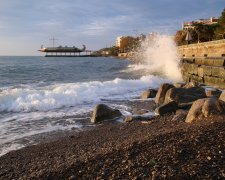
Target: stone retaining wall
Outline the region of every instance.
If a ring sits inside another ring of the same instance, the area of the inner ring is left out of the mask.
[[[183,78],[186,82],[195,81],[203,84],[217,87],[223,89],[225,89],[225,40],[220,40],[218,41],[214,41],[203,43],[187,45],[178,47],[178,51],[181,57],[181,69],[183,77]]]
[[[220,40],[207,42],[195,44],[186,45],[180,46],[178,47],[178,51],[181,57],[194,57],[192,56],[199,57],[206,57],[204,56],[211,57],[218,57],[225,56],[225,38],[224,40]]]

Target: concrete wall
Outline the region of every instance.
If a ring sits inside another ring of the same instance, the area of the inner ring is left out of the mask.
[[[183,78],[186,82],[195,81],[203,84],[217,87],[223,89],[225,89],[225,40],[220,40],[218,41],[214,41],[203,43],[187,45],[178,47],[178,51],[181,57],[181,69],[183,77]]]
[[[224,40],[220,40],[207,42],[195,44],[186,45],[180,46],[178,47],[178,51],[181,57],[191,57],[193,56],[198,57],[202,57],[206,56],[211,57],[218,57],[225,56],[225,38]]]

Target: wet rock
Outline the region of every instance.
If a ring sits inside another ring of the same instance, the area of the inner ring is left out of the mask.
[[[161,116],[168,113],[176,112],[177,108],[178,110],[178,104],[174,101],[170,101],[172,102],[165,103],[161,105],[157,108],[155,109],[155,113]]]
[[[127,116],[124,121],[125,122],[140,121],[144,121],[151,120],[154,116],[147,113],[146,114],[140,115]]]
[[[157,93],[157,91],[153,89],[151,89],[144,91],[141,95],[141,99],[155,98],[155,97]]]
[[[221,100],[225,102],[225,89],[221,94],[219,98]]]
[[[186,103],[195,101],[196,100],[201,99],[206,97],[205,89],[201,87],[193,87],[189,88],[172,88],[167,91],[165,98],[165,103],[167,103],[171,101],[175,101],[178,104]]]
[[[222,92],[223,91],[221,91],[217,89],[210,89],[206,91],[206,96],[209,97],[215,97],[219,98]]]
[[[176,112],[176,113],[173,118],[172,121],[185,121],[186,117],[187,117],[188,111],[186,110],[178,109]]]
[[[144,109],[140,109],[134,108],[132,112],[134,113],[132,114],[142,115],[149,112],[148,110]]]
[[[187,117],[185,121],[185,122],[190,123],[195,122],[200,120],[204,117],[208,117],[208,116],[217,114],[221,114],[225,112],[225,103],[222,101],[215,98],[203,98],[205,99],[200,99],[194,102],[189,112],[188,113]]]
[[[97,123],[105,120],[109,120],[114,119],[118,117],[122,116],[122,114],[119,110],[111,108],[104,104],[98,104],[95,108],[92,115],[91,122],[93,123]]]
[[[156,95],[155,102],[157,105],[160,105],[164,103],[165,97],[166,94],[168,90],[174,87],[173,85],[167,83],[163,83],[165,84],[162,84],[158,91]]]

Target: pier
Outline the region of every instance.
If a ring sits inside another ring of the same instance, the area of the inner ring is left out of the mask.
[[[87,51],[77,52],[67,52],[65,51],[61,52],[57,51],[56,52],[52,52],[44,51],[46,52],[45,57],[92,57],[95,55],[92,55],[92,51],[90,50],[85,50]]]
[[[39,49],[38,51],[46,53],[45,57],[93,57],[92,52],[94,52],[90,50],[86,50],[86,46],[84,44],[82,49],[80,49],[74,46],[72,47],[66,47],[68,46],[62,47],[63,46],[55,47],[46,47],[46,48],[42,46],[41,47],[40,51]]]

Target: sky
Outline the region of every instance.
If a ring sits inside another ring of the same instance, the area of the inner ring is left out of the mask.
[[[142,33],[147,34],[151,32],[157,32],[170,35],[174,35],[177,30],[181,28],[182,22],[186,21],[190,21],[202,18],[219,17],[222,11],[225,7],[225,0],[134,0],[0,0],[0,55],[11,55],[15,56],[32,55],[42,55],[38,50],[42,44],[46,47],[52,46],[52,41],[48,40],[54,37],[57,39],[56,46],[75,46],[81,48],[84,43],[89,50],[97,50],[104,47],[115,45],[116,37],[124,35],[130,35],[135,36]]]

